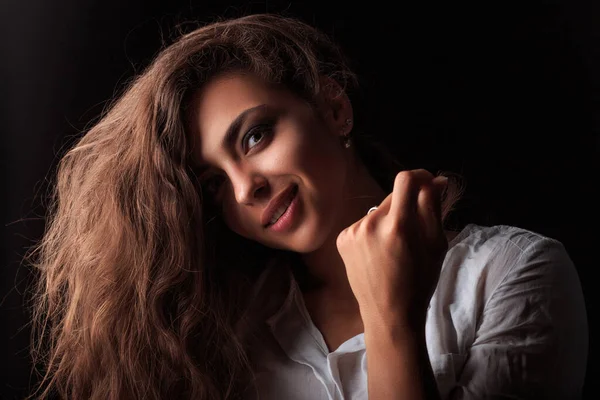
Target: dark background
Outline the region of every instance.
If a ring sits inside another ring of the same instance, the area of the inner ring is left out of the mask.
[[[357,118],[392,146],[396,155],[408,168],[444,169],[462,174],[467,184],[465,196],[451,221],[459,227],[467,223],[515,225],[562,240],[577,267],[585,294],[590,328],[590,359],[597,354],[594,270],[599,265],[595,254],[599,246],[597,193],[600,152],[600,59],[600,16],[598,2],[551,1],[444,4],[384,5],[377,3],[271,1],[235,2],[198,1],[34,0],[27,2],[4,0],[0,6],[0,57],[1,128],[2,252],[0,275],[0,399],[23,398],[30,380],[28,356],[28,318],[23,295],[29,282],[28,266],[20,262],[27,248],[40,238],[44,228],[44,198],[60,155],[102,110],[107,100],[150,61],[164,39],[168,44],[176,34],[175,25],[193,19],[209,23],[215,16],[232,17],[255,12],[284,12],[312,23],[334,37],[348,54],[361,81],[361,98],[354,98]],[[585,398],[597,398],[595,382],[599,367],[589,362]]]

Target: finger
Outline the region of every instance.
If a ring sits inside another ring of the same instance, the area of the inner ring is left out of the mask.
[[[441,220],[441,191],[439,182],[443,182],[442,177],[436,177],[432,182],[421,187],[418,197],[417,204],[417,211],[421,224],[422,238],[431,246],[437,244],[443,234],[443,230]]]
[[[391,202],[392,197],[392,193],[390,193],[390,194],[386,196],[382,202],[377,206],[375,210],[369,211],[366,212],[364,217],[361,219],[365,219],[368,217],[371,219],[378,219],[382,217],[383,216],[387,215]]]
[[[380,204],[376,210],[371,213],[376,213],[380,215],[385,215],[388,213],[390,206],[392,198],[392,193],[390,193]]]
[[[412,218],[416,217],[417,207],[417,201],[420,190],[422,186],[430,183],[434,177],[429,171],[422,169],[406,171],[400,172],[396,177],[393,190],[389,213],[395,223],[402,225],[410,222]]]
[[[442,221],[442,203],[443,197],[448,185],[448,177],[444,176],[437,176],[433,179],[432,183],[434,187],[434,210],[436,215],[436,219],[441,227]]]

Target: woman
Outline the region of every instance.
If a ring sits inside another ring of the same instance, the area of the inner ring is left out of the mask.
[[[40,277],[36,301],[36,355],[46,368],[37,395],[81,399],[185,399],[258,398],[262,399],[531,398],[574,398],[581,392],[587,349],[587,325],[580,285],[572,263],[560,242],[516,227],[467,225],[460,233],[444,230],[444,222],[460,193],[456,181],[421,170],[402,171],[383,150],[359,132],[348,95],[357,83],[336,46],[325,35],[299,21],[272,15],[253,15],[200,27],[164,49],[96,124],[61,160],[48,230],[34,254]]]

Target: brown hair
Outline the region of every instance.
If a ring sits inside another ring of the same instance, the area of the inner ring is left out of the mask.
[[[308,100],[320,93],[319,76],[327,75],[350,91],[357,83],[338,48],[324,34],[298,20],[264,14],[217,22],[189,32],[161,51],[148,68],[132,82],[101,118],[61,159],[48,212],[47,231],[28,256],[39,273],[34,300],[34,360],[43,366],[41,382],[33,396],[46,397],[54,393],[63,398],[85,399],[164,398],[224,399],[243,398],[253,371],[242,333],[243,299],[251,285],[247,267],[226,258],[218,243],[232,244],[218,224],[210,225],[211,216],[203,203],[202,190],[191,167],[190,142],[186,136],[185,113],[192,93],[216,74],[231,70],[249,71],[270,82],[281,84]],[[389,191],[399,164],[357,133],[355,147],[379,182]],[[248,247],[245,254],[251,251],[257,269],[263,260],[259,247]],[[448,195],[443,205],[445,218],[456,198]]]

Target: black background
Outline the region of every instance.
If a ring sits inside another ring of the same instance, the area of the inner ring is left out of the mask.
[[[597,353],[594,270],[598,265],[598,195],[600,108],[600,7],[592,2],[565,1],[434,3],[404,5],[372,3],[271,1],[235,2],[198,1],[34,0],[26,2],[4,0],[0,6],[0,89],[2,105],[0,111],[2,182],[2,260],[0,272],[0,393],[2,399],[22,398],[30,381],[28,354],[28,315],[22,298],[29,282],[28,267],[20,262],[25,250],[41,237],[44,227],[44,199],[58,159],[72,139],[80,135],[127,80],[145,67],[165,40],[168,44],[176,35],[175,25],[187,21],[209,22],[215,17],[231,17],[260,12],[284,12],[318,26],[338,41],[349,56],[361,82],[361,96],[355,98],[356,118],[389,143],[405,167],[458,172],[466,179],[467,191],[452,221],[461,226],[467,223],[514,225],[562,240],[578,269],[586,299],[590,330],[590,360]],[[594,379],[599,368],[589,361],[584,397],[596,397]]]

